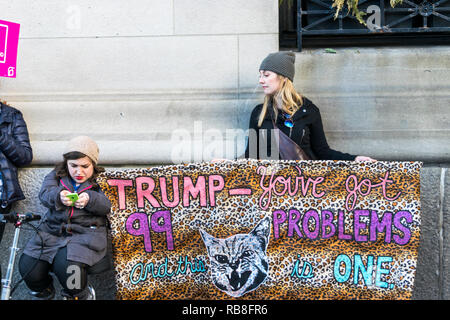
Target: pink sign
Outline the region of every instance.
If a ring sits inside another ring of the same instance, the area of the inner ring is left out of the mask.
[[[0,76],[3,77],[16,78],[16,70],[17,56],[18,44],[19,36],[20,24],[10,22],[2,20],[0,20]]]

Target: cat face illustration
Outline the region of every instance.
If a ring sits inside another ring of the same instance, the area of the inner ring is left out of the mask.
[[[246,293],[256,289],[266,279],[268,272],[268,260],[266,254],[268,244],[271,230],[269,218],[264,218],[249,234],[237,234],[224,239],[215,238],[204,231],[200,230],[201,235],[207,249],[210,263],[211,275],[212,280],[217,288],[234,297],[240,297]]]

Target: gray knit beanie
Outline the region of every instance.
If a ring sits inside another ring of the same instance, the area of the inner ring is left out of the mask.
[[[278,74],[286,77],[292,81],[294,77],[295,73],[295,65],[294,67],[295,59],[295,53],[291,52],[281,51],[283,52],[277,52],[269,54],[262,62],[260,66],[259,70],[265,70],[274,72]]]
[[[67,144],[64,150],[64,154],[71,152],[80,152],[84,154],[90,158],[96,165],[98,161],[99,151],[98,144],[93,140],[89,137],[85,136],[79,136],[70,140]]]

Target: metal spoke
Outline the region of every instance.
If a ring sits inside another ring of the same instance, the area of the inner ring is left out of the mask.
[[[437,12],[433,12],[432,14],[445,20],[450,22],[450,17],[445,16]]]
[[[320,20],[315,21],[315,22],[308,25],[304,28],[302,29],[306,30],[310,29],[319,24],[320,24],[325,21],[331,19],[333,19],[334,15],[335,14],[331,14],[331,15],[325,17],[320,19]]]
[[[402,22],[412,18],[416,16],[417,14],[418,13],[415,13],[411,14],[407,16],[397,20],[393,22],[388,25],[384,26],[390,29],[394,26],[400,24]]]

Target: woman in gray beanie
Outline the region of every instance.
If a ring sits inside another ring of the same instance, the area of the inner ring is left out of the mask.
[[[105,169],[97,166],[99,151],[97,144],[90,137],[80,136],[69,141],[63,153],[63,162],[59,163],[44,179],[39,195],[40,202],[49,209],[39,228],[39,235],[35,235],[27,244],[19,262],[19,271],[34,297],[40,299],[52,299],[54,295],[53,279],[49,274],[50,270],[56,275],[63,288],[62,295],[68,299],[91,299],[93,295],[92,289],[87,284],[87,268],[94,265],[105,257],[107,246],[107,215],[110,211],[111,205],[109,200],[103,193],[96,182],[97,175]],[[76,194],[75,198],[69,198],[69,194]]]
[[[277,152],[279,148],[272,148],[271,130],[274,129],[274,123],[279,130],[287,136],[301,148],[309,159],[326,160],[375,161],[374,159],[364,156],[357,156],[337,151],[330,148],[326,139],[319,109],[308,99],[297,92],[293,85],[293,81],[295,73],[295,54],[291,52],[276,52],[268,55],[262,62],[259,69],[260,73],[259,82],[265,93],[264,103],[256,106],[252,111],[249,124],[250,134],[245,154],[245,158],[268,159],[283,159],[282,154]],[[267,150],[260,150],[260,146],[267,145]],[[265,130],[267,134],[260,135],[260,130]]]

